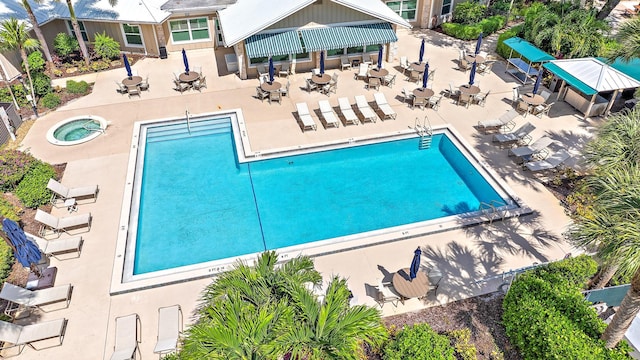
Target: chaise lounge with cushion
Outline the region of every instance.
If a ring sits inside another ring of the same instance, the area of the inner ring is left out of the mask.
[[[5,282],[0,293],[0,298],[22,306],[28,308],[41,308],[41,306],[62,302],[66,302],[66,306],[68,308],[73,287],[70,284],[57,286],[38,290],[30,290]]]
[[[339,127],[339,121],[337,116],[330,105],[328,100],[321,100],[317,103],[319,103],[320,113],[321,111],[322,116],[325,120],[326,126],[331,126],[330,125],[337,128]]]
[[[134,359],[138,349],[138,345],[140,341],[139,336],[139,330],[138,325],[140,321],[138,314],[129,315],[115,318],[116,324],[115,328],[116,334],[114,349],[114,351],[110,359],[113,360],[125,360]]]
[[[35,243],[36,243],[41,252],[47,256],[51,256],[55,257],[59,255],[77,252],[79,258],[83,240],[81,236],[76,236],[68,238],[55,240],[48,240],[29,233],[25,232],[25,237]]]
[[[557,170],[559,166],[571,157],[571,155],[565,149],[561,149],[555,153],[545,159],[536,161],[528,162],[524,163],[524,168],[533,172],[538,172],[550,170]]]
[[[375,93],[374,96],[375,101],[378,108],[384,115],[384,119],[396,119],[397,114],[388,103],[383,93]]]
[[[159,308],[158,333],[157,342],[154,349],[154,353],[161,354],[167,354],[177,350],[179,338],[182,331],[183,319],[182,311],[180,305],[171,306]]]
[[[72,198],[78,199],[79,198],[93,198],[95,202],[97,198],[98,190],[98,185],[81,187],[69,188],[52,178],[48,181],[47,188],[53,192],[51,200],[51,203],[55,205],[62,203],[66,200]]]
[[[503,146],[505,145],[510,146],[522,142],[526,140],[530,140],[530,134],[536,127],[532,124],[528,122],[516,130],[510,133],[502,134],[495,134],[493,137],[493,142],[499,145]]]
[[[4,343],[0,350],[4,350],[16,347],[18,348],[18,354],[21,353],[25,346],[29,346],[35,350],[39,350],[50,347],[62,345],[67,323],[67,319],[59,319],[55,320],[22,326],[4,321],[0,321],[0,342]],[[55,345],[44,347],[39,349],[34,346],[34,343],[54,338],[59,338],[59,343]]]
[[[302,129],[303,131],[308,129],[317,130],[317,128],[306,103],[296,103],[296,107],[300,121],[302,122],[303,127]]]
[[[68,233],[69,229],[86,226],[90,231],[92,218],[90,213],[70,216],[58,218],[37,208],[35,220],[42,224],[38,235],[46,236],[49,229],[54,234],[60,236],[62,232]]]
[[[376,118],[377,116],[373,110],[369,105],[364,95],[356,95],[355,98],[357,107],[362,116],[362,123],[366,122],[364,121],[376,122]]]

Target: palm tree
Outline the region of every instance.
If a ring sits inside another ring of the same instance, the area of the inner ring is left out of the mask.
[[[32,25],[37,38],[44,53],[46,60],[50,65],[52,62],[52,57],[49,49],[45,39],[40,28],[36,18],[28,1],[29,0],[22,0],[22,4],[26,11]],[[44,0],[33,0],[38,4]]]
[[[618,4],[619,4],[620,0],[607,0],[607,1],[600,11],[598,13],[595,17],[599,20],[604,20]]]
[[[78,40],[79,46],[86,65],[89,66],[90,62],[88,51],[87,47],[82,36],[81,30],[77,19],[75,13],[72,3],[72,0],[66,0],[66,4],[68,8],[70,16],[70,20],[72,24],[73,31],[77,40]],[[117,4],[118,0],[109,0],[109,4],[113,7]],[[63,0],[54,0],[57,2],[61,2]]]
[[[603,333],[602,338],[605,342],[607,348],[614,348],[624,336],[632,321],[640,310],[640,272],[636,272],[632,279],[630,288],[620,305],[620,306],[612,320]]]
[[[4,50],[18,50],[21,57],[27,73],[30,85],[32,99],[35,103],[35,97],[32,79],[28,62],[27,51],[32,51],[40,47],[38,41],[30,37],[26,29],[26,24],[20,22],[15,18],[11,18],[0,23],[0,47]]]
[[[620,45],[610,53],[607,57],[612,62],[619,58],[627,62],[635,58],[640,57],[640,18],[637,17],[621,24],[616,37]]]

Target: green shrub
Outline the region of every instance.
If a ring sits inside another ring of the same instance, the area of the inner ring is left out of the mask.
[[[0,193],[0,217],[8,218],[17,222],[21,219],[18,214],[21,211],[18,209],[13,205],[5,198],[4,194]],[[0,245],[5,242],[0,241]],[[1,223],[0,226],[1,228]]]
[[[581,256],[534,269],[519,276],[513,283],[503,303],[503,322],[511,343],[519,349],[524,359],[627,359],[623,344],[619,349],[608,350],[604,346],[604,342],[598,338],[607,327],[591,308],[580,291],[586,280],[596,272],[595,261],[587,256]]]
[[[483,30],[481,26],[477,24],[471,25],[466,25],[454,23],[443,23],[442,28],[443,32],[448,35],[458,39],[467,40],[477,39],[479,35]]]
[[[500,34],[498,38],[496,51],[498,55],[499,55],[506,59],[510,57],[512,49],[504,44],[504,41],[510,38],[515,37],[520,35],[523,30],[523,25],[519,25],[507,30]]]
[[[496,14],[506,14],[509,10],[510,5],[511,7],[511,2],[506,0],[496,0],[491,3],[490,8],[491,11]]]
[[[486,6],[474,1],[469,1],[465,2],[458,3],[455,7],[453,11],[453,22],[461,24],[474,24],[480,21],[484,17],[487,10]]]
[[[47,74],[41,72],[33,73],[32,77],[35,95],[39,97],[44,96],[52,91],[51,80]]]
[[[72,36],[68,34],[64,33],[58,33],[54,39],[54,49],[57,54],[63,57],[67,57],[73,53],[79,50],[79,45],[77,40]]]
[[[37,160],[32,156],[23,152],[15,150],[5,150],[0,152],[0,188],[3,192],[12,191],[15,187],[31,169],[31,168],[37,164]]]
[[[93,71],[97,71],[104,70],[108,69],[110,65],[108,61],[104,60],[96,60],[91,63],[90,66]]]
[[[41,98],[41,105],[49,109],[53,109],[60,105],[61,101],[60,97],[55,93],[52,92],[45,95],[45,96]]]
[[[89,91],[89,85],[85,80],[77,82],[72,80],[68,80],[66,83],[66,88],[69,93],[76,94],[87,94]]]
[[[471,331],[468,327],[463,329],[450,331],[448,334],[451,339],[453,345],[455,349],[455,353],[457,354],[459,359],[464,360],[473,360],[477,359],[477,350],[475,346],[471,343]]]
[[[29,105],[26,99],[24,89],[20,84],[10,85],[20,107]],[[5,102],[13,103],[13,100],[9,91],[5,85],[0,88],[0,101]]]
[[[25,175],[23,179],[18,185],[15,190],[15,194],[21,201],[25,207],[35,208],[41,205],[47,204],[50,200],[52,193],[47,187],[47,183],[51,178],[55,178],[56,174],[55,169],[49,164],[42,162],[40,162],[35,166]]]
[[[10,272],[13,262],[14,262],[12,250],[4,241],[0,241],[0,282],[4,282],[8,276]],[[16,209],[4,196],[4,195],[0,193],[0,217],[8,218],[17,222],[20,220],[18,213],[21,209]],[[1,222],[0,224],[0,228],[2,228]]]
[[[108,36],[103,32],[102,34],[98,33],[95,34],[94,49],[96,53],[100,58],[109,60],[116,59],[120,56],[120,44],[112,38]]]
[[[45,67],[46,63],[41,52],[37,50],[30,53],[27,58],[27,61],[29,65],[30,71],[35,72],[41,72],[45,70]],[[26,69],[24,69],[24,65],[23,63],[23,68],[26,72]]]
[[[407,359],[418,360],[454,360],[454,350],[446,336],[437,334],[427,323],[410,326],[404,328],[396,334],[394,339],[385,346],[383,360],[403,360]]]
[[[496,32],[505,26],[506,22],[506,17],[499,15],[486,18],[479,22],[479,24],[482,28],[483,33],[487,35],[491,34]]]

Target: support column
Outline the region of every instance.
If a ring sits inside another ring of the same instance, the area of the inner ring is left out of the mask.
[[[234,51],[236,55],[238,64],[238,72],[240,79],[245,80],[247,79],[247,69],[244,50],[244,44],[243,42],[239,42],[233,46]]]
[[[604,114],[606,116],[608,115],[617,97],[620,91],[619,89],[616,89],[612,95],[612,97],[609,102],[605,111]]]
[[[584,119],[586,119],[588,118],[591,111],[593,105],[595,101],[597,94],[597,93],[593,95],[592,96],[590,102],[584,114]]]

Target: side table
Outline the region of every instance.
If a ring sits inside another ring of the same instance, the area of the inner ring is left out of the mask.
[[[67,207],[68,212],[71,213],[77,211],[77,206],[76,199],[74,198],[69,198],[64,201],[64,206]]]

